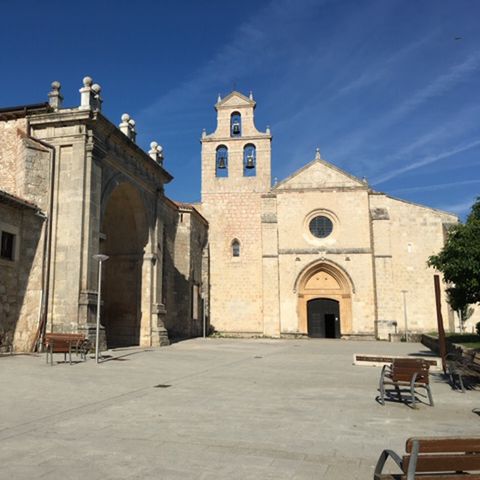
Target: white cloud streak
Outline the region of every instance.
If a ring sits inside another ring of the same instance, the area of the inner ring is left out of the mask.
[[[431,32],[430,34],[425,36],[420,39],[413,42],[394,53],[386,59],[382,59],[374,65],[369,65],[367,69],[358,77],[338,90],[338,94],[332,98],[336,98],[353,92],[369,86],[381,80],[388,75],[393,65],[394,65],[404,60],[408,55],[412,55],[414,51],[418,50],[429,42],[436,34],[436,32]]]
[[[425,87],[420,89],[409,98],[395,108],[379,119],[372,122],[367,122],[363,128],[359,130],[348,138],[342,141],[342,146],[337,149],[338,154],[342,156],[346,156],[360,149],[361,145],[369,141],[368,139],[372,137],[379,137],[384,132],[417,109],[427,101],[445,93],[450,90],[455,86],[480,68],[480,52],[470,55],[462,62],[451,67],[448,72],[439,76],[433,80]]]
[[[435,191],[460,187],[470,185],[480,184],[480,179],[475,179],[473,180],[468,180],[453,182],[437,184],[419,186],[402,188],[391,190],[391,193],[399,193],[418,192]]]
[[[378,185],[401,175],[405,173],[439,161],[480,146],[480,140],[476,140],[465,145],[461,145],[444,152],[438,154],[426,156],[425,158],[410,164],[391,171],[371,181],[373,185]]]
[[[475,201],[475,196],[473,196],[468,198],[468,199],[464,201],[451,204],[444,204],[438,208],[445,211],[454,213],[460,216],[466,215],[470,210]]]

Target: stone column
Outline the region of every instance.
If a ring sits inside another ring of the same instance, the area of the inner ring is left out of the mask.
[[[166,310],[165,306],[161,303],[157,303],[152,305],[152,327],[151,342],[151,346],[166,346],[170,344],[168,336],[168,332],[165,326]]]

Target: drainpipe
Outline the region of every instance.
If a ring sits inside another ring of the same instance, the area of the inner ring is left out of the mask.
[[[51,247],[52,249],[52,216],[53,208],[54,186],[56,158],[56,151],[54,146],[37,138],[31,136],[31,129],[28,123],[27,130],[27,135],[29,139],[40,144],[51,151],[51,160],[49,202],[46,218],[46,232],[44,242],[44,246],[42,264],[43,279],[42,280],[42,293],[39,324],[37,331],[31,350],[34,351],[41,345],[46,331],[50,281]]]

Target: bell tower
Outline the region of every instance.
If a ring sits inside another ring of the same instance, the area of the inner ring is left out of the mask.
[[[269,192],[271,185],[271,137],[269,129],[264,132],[257,131],[254,122],[254,111],[256,104],[251,93],[248,97],[234,91],[223,99],[219,98],[215,108],[217,112],[217,129],[211,134],[202,134],[202,203],[207,195],[217,193],[251,192],[264,193]]]
[[[271,135],[269,129],[264,132],[258,131],[254,123],[255,102],[251,93],[249,97],[235,91],[221,100],[220,96],[215,106],[217,113],[217,128],[212,134],[202,134],[202,213],[209,223],[210,285],[210,323],[219,331],[242,334],[263,334],[262,269],[262,225],[261,221],[262,197],[271,190]]]

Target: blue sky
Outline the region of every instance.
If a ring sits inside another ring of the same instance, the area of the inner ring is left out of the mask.
[[[45,101],[52,80],[60,80],[66,106],[78,105],[82,77],[88,74],[103,87],[104,113],[116,124],[126,111],[137,121],[138,142],[145,150],[153,139],[164,145],[166,168],[175,176],[166,193],[176,200],[198,201],[200,197],[200,136],[203,127],[210,133],[216,127],[214,106],[218,92],[225,96],[234,88],[246,94],[252,89],[257,102],[256,123],[261,131],[269,124],[273,135],[272,176],[281,180],[313,159],[317,145],[323,158],[359,177],[367,177],[373,188],[404,199],[451,211],[464,217],[480,190],[480,0],[290,0],[225,2],[149,1],[98,1],[91,4],[67,1],[0,1],[2,19],[0,105],[7,106]]]

